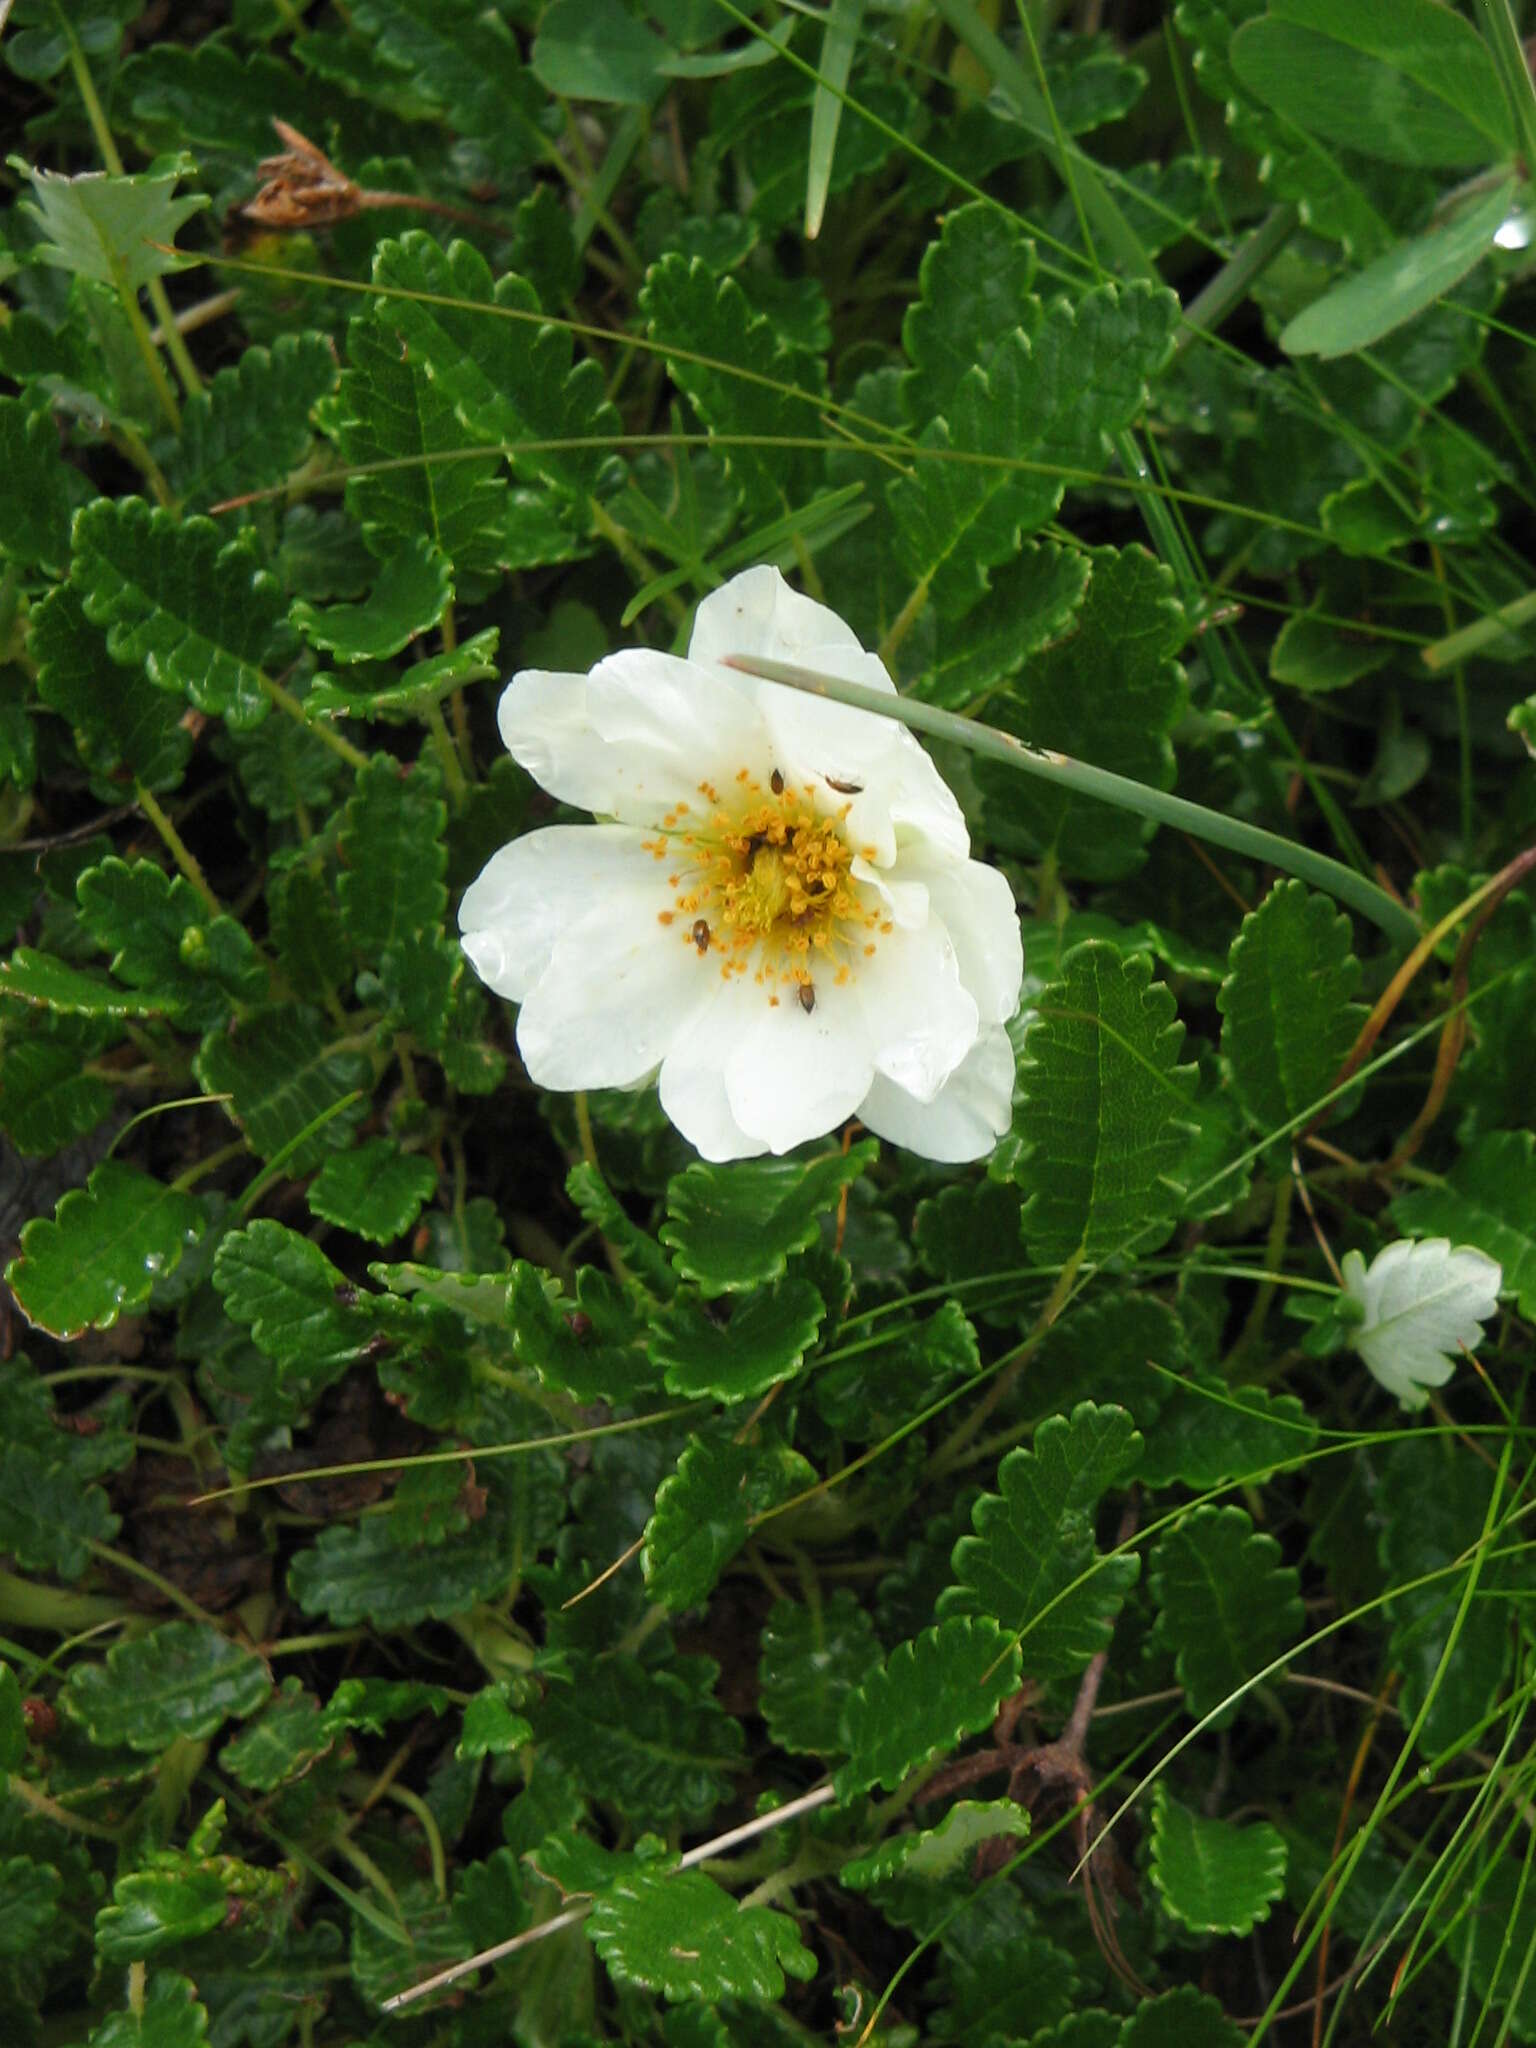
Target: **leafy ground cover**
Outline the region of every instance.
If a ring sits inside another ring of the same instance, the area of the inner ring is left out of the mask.
[[[868,2043],[1070,2048],[1536,2040],[1529,1377],[1536,1298],[1532,353],[1527,320],[1536,98],[1507,0],[1214,0],[781,6],[774,0],[249,0],[185,10],[121,0],[13,0],[0,44],[13,153],[0,236],[0,1120],[9,1288],[0,1387],[0,2002],[5,2041],[115,2048]],[[1025,966],[1014,1123],[984,1163],[944,1167],[849,1127],[778,1158],[699,1160],[647,1091],[545,1094],[456,943],[457,902],[496,849],[565,812],[499,746],[498,678],[686,644],[696,604],[759,562],[838,612],[885,662],[1021,912]]]

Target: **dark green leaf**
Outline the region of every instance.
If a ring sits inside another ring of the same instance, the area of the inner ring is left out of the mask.
[[[303,462],[314,437],[313,408],[335,386],[338,370],[329,340],[319,333],[280,334],[270,350],[259,345],[246,350],[237,362],[218,371],[202,391],[189,398],[183,413],[181,434],[167,472],[186,510],[203,511],[224,500],[280,483]],[[178,57],[206,61],[208,45],[201,51],[174,50]],[[172,55],[174,46],[160,45],[155,54],[161,61]]]
[[[186,1250],[201,1237],[206,1217],[199,1199],[110,1159],[95,1169],[85,1187],[64,1196],[53,1219],[33,1219],[21,1233],[20,1253],[7,1270],[7,1280],[29,1320],[60,1338],[75,1337],[88,1328],[109,1328],[122,1315],[135,1313],[146,1304],[156,1280],[172,1272]]]
[[[338,890],[342,915],[350,941],[367,959],[376,960],[391,946],[440,924],[446,904],[444,831],[447,813],[434,779],[423,765],[407,772],[389,756],[377,754],[359,774],[356,789],[343,814],[338,849],[343,868]]]
[[[1352,951],[1349,919],[1326,897],[1309,891],[1299,880],[1277,882],[1259,909],[1247,916],[1231,950],[1228,975],[1217,997],[1223,1016],[1221,1047],[1231,1072],[1234,1091],[1253,1126],[1267,1134],[1278,1133],[1315,1108],[1327,1090],[1364,1021],[1365,1009],[1351,1000],[1361,972]]]
[[[82,1484],[82,1476],[71,1461],[56,1455],[68,1439],[50,1423],[54,1444],[19,1443],[11,1438],[0,1442],[0,1543],[23,1569],[53,1571],[66,1580],[78,1580],[89,1567],[96,1547],[110,1543],[120,1528],[120,1518],[110,1510],[105,1492],[98,1486]]]
[[[313,1548],[300,1552],[289,1570],[289,1587],[305,1613],[326,1616],[334,1626],[346,1628],[367,1620],[382,1630],[396,1630],[466,1612],[506,1587],[513,1567],[502,1547],[500,1522],[489,1517],[440,1542],[404,1548],[388,1520],[377,1515],[355,1525],[325,1528]]]
[[[258,1157],[272,1159],[282,1152],[286,1169],[296,1176],[315,1169],[329,1151],[345,1146],[366,1104],[344,1104],[346,1097],[371,1085],[372,1065],[366,1051],[333,1048],[321,1015],[303,1005],[289,1004],[249,1010],[228,1028],[213,1031],[203,1040],[193,1064],[199,1080],[211,1094],[228,1094],[227,1112],[241,1129]],[[318,1127],[298,1142],[312,1124]]]
[[[1510,1651],[1507,1603],[1497,1598],[1474,1598],[1458,1621],[1474,1551],[1482,1535],[1492,1493],[1493,1474],[1476,1458],[1448,1457],[1442,1440],[1424,1435],[1392,1444],[1384,1450],[1372,1503],[1377,1518],[1379,1557],[1392,1586],[1439,1574],[1395,1597],[1388,1611],[1392,1626],[1388,1656],[1403,1675],[1401,1705],[1411,1724],[1427,1700],[1428,1710],[1416,1737],[1424,1755],[1436,1755],[1472,1739],[1505,1677]],[[1500,1589],[1506,1572],[1523,1588],[1519,1563],[1485,1562],[1479,1587],[1487,1595]]]
[[[633,1310],[604,1277],[588,1270],[579,1277],[576,1300],[565,1302],[539,1269],[519,1261],[508,1282],[499,1281],[506,1320],[512,1331],[518,1360],[536,1372],[542,1382],[581,1401],[604,1400],[614,1403],[630,1400],[657,1384],[656,1369],[640,1345],[644,1326]]]
[[[229,1232],[220,1243],[214,1262],[213,1281],[232,1320],[249,1327],[254,1342],[279,1365],[281,1383],[299,1396],[305,1405],[366,1352],[376,1325],[357,1303],[357,1293],[314,1243],[270,1219],[258,1218],[246,1229]]]
[[[82,1072],[82,1063],[102,1050],[111,1035],[111,1027],[76,1017],[60,1017],[38,1012],[38,1029],[26,1038],[8,1032],[0,1058],[0,1123],[19,1154],[33,1156],[57,1152],[73,1140],[91,1131],[110,1110],[115,1096],[111,1085],[98,1075]]]
[[[1255,1531],[1248,1515],[1239,1508],[1209,1506],[1195,1509],[1157,1540],[1151,1555],[1148,1580],[1159,1608],[1158,1635],[1172,1649],[1191,1712],[1220,1726],[1231,1721],[1239,1704],[1228,1697],[1273,1661],[1300,1634],[1303,1614],[1296,1571],[1280,1562],[1280,1547],[1270,1534]]]
[[[325,880],[308,867],[296,867],[277,880],[268,902],[270,936],[286,975],[301,996],[322,999],[348,977],[347,949],[339,912]]]
[[[656,1239],[633,1222],[594,1164],[583,1159],[566,1176],[566,1191],[586,1221],[597,1226],[608,1243],[618,1251],[627,1266],[655,1296],[665,1301],[676,1292],[677,1279]]]
[[[880,1784],[891,1790],[907,1775],[990,1722],[1000,1702],[1018,1688],[1021,1658],[1017,1642],[987,1617],[955,1616],[903,1643],[847,1697],[843,1710],[840,1741],[850,1756],[835,1778],[840,1799],[847,1800]]]
[[[1039,651],[1068,632],[1088,590],[1095,557],[1090,551],[1063,547],[1048,541],[1030,541],[992,573],[990,592],[966,619],[964,632],[941,637],[932,662],[917,679],[917,694],[942,706],[965,707],[1023,668]],[[1027,686],[1012,686],[1045,714],[1049,683],[1038,662],[1031,668]],[[1073,639],[1074,660],[1090,658],[1091,641]],[[1117,641],[1117,653],[1124,664],[1135,645],[1127,637]],[[1153,679],[1165,686],[1177,676],[1167,662]],[[1100,824],[1114,815],[1096,806]],[[1065,705],[1049,704],[1049,712],[1059,716]],[[1010,816],[1004,797],[997,807],[1003,816]]]
[[[487,152],[499,176],[510,181],[547,155],[549,144],[544,128],[549,112],[547,96],[520,60],[516,39],[501,17],[476,5],[474,0],[360,0],[348,9],[351,22],[377,57],[404,74],[411,90],[442,110],[459,135],[470,137]]]
[[[1240,2048],[1246,2037],[1228,2017],[1215,1999],[1188,1985],[1144,2001],[1125,2022],[1118,2048]]]
[[[135,498],[96,500],[75,517],[72,577],[87,618],[107,629],[107,646],[116,662],[142,667],[150,681],[166,691],[183,692],[197,709],[224,717],[236,730],[253,727],[268,715],[262,666],[274,642],[283,601],[276,580],[259,566],[244,537],[228,541],[213,520],[197,517],[182,521]]]
[[[266,978],[245,928],[229,916],[211,917],[206,905],[184,876],[171,877],[151,861],[126,862],[113,857],[81,872],[76,885],[82,925],[101,948],[112,954],[111,971],[131,987],[153,993],[163,1007],[195,1029],[205,1028],[228,1012],[232,1000],[251,999],[262,994]]]
[[[783,1997],[786,1973],[804,1982],[816,1974],[815,1958],[801,1943],[793,1919],[765,1907],[743,1907],[699,1870],[674,1873],[638,1870],[621,1876],[596,1896],[587,1928],[591,1942],[617,1980],[660,1991],[668,2000],[697,1999],[710,2005],[730,1996],[765,2002]]]
[[[373,269],[376,284],[459,303],[427,303],[408,297],[386,302],[380,314],[413,357],[430,366],[432,377],[476,442],[489,445],[611,439],[620,433],[620,416],[607,400],[603,376],[595,360],[573,361],[572,338],[565,328],[541,322],[538,296],[523,279],[511,273],[494,282],[484,259],[468,243],[456,242],[446,253],[427,235],[414,233],[380,246]],[[598,446],[533,448],[513,458],[520,473],[548,482],[577,508],[578,531],[587,529],[586,500],[609,486],[616,474],[612,453]]]
[[[74,728],[86,763],[99,778],[119,771],[159,793],[180,783],[191,749],[191,736],[180,724],[182,705],[151,685],[145,675],[125,675],[108,659],[104,637],[86,618],[77,591],[69,585],[54,588],[31,616],[30,653],[38,668],[38,696]]]
[[[1183,1147],[1195,1069],[1176,1065],[1183,1030],[1167,987],[1154,982],[1145,956],[1122,957],[1096,941],[1076,948],[1063,961],[1063,979],[1042,993],[1028,1031],[1019,1071],[1025,1097],[1014,1118],[1020,1150],[1011,1173],[1025,1195],[1021,1229],[1033,1255],[1040,1262],[1061,1263],[1078,1250],[1094,1262],[1165,1234],[1178,1206],[1179,1190],[1169,1177]]]
[[[472,1696],[465,1706],[461,1734],[456,1753],[461,1759],[503,1754],[523,1748],[532,1738],[532,1725],[510,1705],[506,1684],[489,1686]]]
[[[1051,304],[1031,339],[1017,329],[1000,341],[987,369],[971,368],[960,381],[946,416],[927,425],[917,439],[921,457],[911,476],[892,483],[887,502],[896,529],[898,558],[912,581],[928,589],[941,616],[958,620],[987,594],[992,569],[1015,554],[1021,539],[1053,516],[1070,481],[1103,473],[1108,437],[1131,425],[1146,402],[1146,382],[1167,360],[1178,312],[1177,301],[1166,291],[1135,284],[1098,286],[1073,303],[1062,297]]]
[[[9,22],[4,47],[6,62],[16,76],[38,83],[56,76],[67,64],[73,37],[87,56],[115,58],[125,26],[143,12],[142,0],[70,0],[62,7],[57,0],[18,0]]]
[[[228,1889],[221,1875],[206,1869],[151,1869],[127,1873],[114,1884],[114,1903],[97,1914],[95,1934],[97,1948],[104,1960],[114,1963],[140,1962],[161,1950],[212,1932],[223,1922],[228,1904]]]
[[[351,715],[398,724],[424,718],[431,707],[469,683],[491,679],[497,672],[494,658],[500,630],[491,626],[452,649],[413,663],[398,680],[379,685],[373,670],[366,671],[367,681],[354,685],[330,677],[315,684],[305,701],[306,711],[312,719]],[[515,765],[507,760],[492,767],[493,780],[498,770],[518,775]],[[507,839],[505,831],[486,850],[485,858]],[[388,572],[381,572],[381,585]]]
[[[663,1312],[653,1324],[652,1357],[662,1367],[668,1392],[689,1397],[707,1395],[726,1403],[754,1398],[799,1371],[807,1350],[813,1345],[825,1311],[821,1296],[807,1279],[791,1276],[758,1288],[736,1305],[728,1321],[720,1321],[695,1302],[677,1303]]]
[[[311,646],[321,649],[343,664],[381,660],[395,654],[439,622],[452,599],[452,581],[447,561],[430,541],[419,535],[380,565],[376,588],[365,602],[319,608],[300,598],[294,604],[289,615]]]
[[[1287,1856],[1284,1836],[1265,1820],[1242,1825],[1199,1814],[1173,1797],[1163,1782],[1154,1787],[1150,1871],[1162,1905],[1171,1916],[1196,1932],[1245,1935],[1268,1917],[1274,1902],[1284,1894]]]
[[[0,966],[0,998],[25,1003],[65,1017],[108,1019],[153,1016],[177,1006],[159,994],[130,992],[28,947],[17,947]]]
[[[675,1612],[704,1604],[724,1569],[745,1541],[753,1518],[815,1483],[815,1470],[804,1457],[786,1447],[695,1439],[683,1451],[676,1472],[661,1485],[646,1533],[641,1565],[652,1597]]]
[[[0,472],[6,477],[6,491],[0,501],[0,554],[28,566],[42,566],[57,572],[68,559],[70,502],[69,474],[60,456],[58,429],[50,416],[18,398],[0,398]]]
[[[663,83],[657,66],[668,53],[664,44],[620,4],[620,0],[553,0],[542,15],[530,58],[531,70],[549,92],[565,98],[638,106],[649,105]]]
[[[265,1710],[242,1733],[224,1746],[220,1756],[220,1767],[253,1791],[268,1792],[304,1774],[330,1750],[344,1730],[344,1720],[322,1709],[319,1700],[304,1691],[299,1679],[289,1677]]]
[[[320,403],[316,416],[346,464],[360,472],[347,480],[346,502],[374,553],[387,561],[404,547],[428,542],[462,575],[497,563],[507,494],[497,453],[472,454],[485,438],[468,430],[423,363],[405,354],[400,334],[376,307],[351,319],[347,332],[347,363],[336,394]]]
[[[1216,1379],[1199,1379],[1174,1391],[1147,1434],[1147,1444],[1139,1474],[1145,1484],[1158,1487],[1176,1481],[1199,1492],[1233,1479],[1248,1479],[1269,1467],[1305,1456],[1317,1440],[1317,1425],[1294,1395],[1270,1395],[1257,1387],[1228,1387]]]
[[[819,453],[793,445],[815,435],[816,404],[825,393],[825,375],[819,363],[783,345],[768,318],[755,313],[740,286],[731,277],[717,279],[702,261],[675,254],[662,257],[649,271],[639,299],[652,341],[669,350],[668,372],[712,434],[749,437],[725,449],[727,463],[753,517],[764,520],[797,509],[812,498],[825,466]],[[719,364],[747,372],[737,377]],[[811,404],[793,394],[808,392]]]
[[[421,1155],[405,1153],[387,1139],[371,1139],[344,1153],[332,1153],[305,1193],[311,1210],[319,1217],[380,1244],[390,1243],[412,1227],[421,1209],[437,1189],[437,1173],[430,1161]]]
[[[970,1861],[982,1844],[1008,1837],[1025,1838],[1030,1832],[1029,1813],[1009,1799],[987,1802],[957,1801],[937,1827],[892,1836],[874,1851],[844,1865],[839,1873],[839,1883],[858,1892],[900,1879],[944,1880]]]
[[[1515,1296],[1522,1316],[1536,1323],[1536,1137],[1528,1130],[1494,1131],[1481,1135],[1458,1158],[1443,1182],[1398,1196],[1390,1208],[1393,1219],[1403,1232],[1418,1236],[1446,1236],[1454,1243],[1471,1245],[1497,1260],[1503,1269],[1503,1291]]]
[[[1185,676],[1174,656],[1186,632],[1185,618],[1168,571],[1141,547],[1093,550],[1086,558],[1093,574],[1071,635],[1039,656],[987,711],[993,722],[1034,746],[1054,748],[1152,787],[1166,789],[1174,782],[1174,755],[1169,735],[1185,704]],[[1137,816],[990,762],[977,766],[989,832],[999,846],[1034,857],[1053,854],[1064,873],[1096,880],[1116,879],[1139,867],[1155,827]],[[995,586],[1004,596],[1017,591],[1017,571],[1008,569]],[[970,643],[971,621],[955,639]],[[990,619],[995,595],[980,614]]]
[[[669,1182],[667,1192],[668,1219],[659,1232],[681,1276],[696,1283],[706,1296],[747,1289],[784,1276],[790,1255],[807,1250],[819,1239],[821,1217],[835,1209],[842,1191],[859,1177],[875,1156],[876,1145],[867,1140],[842,1153],[831,1153],[810,1161],[763,1159],[720,1165],[697,1162]]]
[[[966,374],[976,366],[985,372],[1015,330],[1033,331],[1041,315],[1041,303],[1030,295],[1036,269],[1034,246],[1011,213],[979,200],[947,214],[939,238],[928,246],[919,267],[920,300],[907,310],[902,327],[903,347],[911,367],[901,381],[902,402],[912,425],[920,431],[939,416],[949,417]]]
[[[761,1635],[759,1708],[776,1744],[785,1751],[826,1757],[841,1753],[839,1734],[843,1704],[882,1659],[880,1643],[868,1614],[848,1588],[838,1588],[815,1606],[779,1601],[770,1612]]]
[[[1040,1677],[1066,1677],[1080,1670],[1109,1640],[1115,1616],[1139,1574],[1140,1559],[1132,1554],[1101,1559],[1094,1540],[1095,1512],[1104,1493],[1128,1479],[1139,1459],[1142,1441],[1125,1410],[1084,1401],[1067,1417],[1052,1417],[1036,1430],[1033,1449],[1010,1452],[998,1470],[999,1493],[983,1495],[971,1510],[975,1533],[955,1546],[953,1567],[959,1584],[945,1595],[940,1611],[987,1614],[1021,1640],[1025,1669]]]
[[[88,2048],[200,2048],[207,2039],[207,2013],[198,2000],[198,1987],[186,1977],[159,1968],[148,1975],[141,2006],[110,2015],[90,2034]],[[221,1894],[218,1911],[222,1919],[225,1903]]]
[[[744,1739],[740,1724],[721,1709],[706,1690],[715,1667],[706,1660],[690,1660],[690,1669],[646,1670],[633,1660],[608,1657],[588,1667],[579,1685],[552,1684],[544,1700],[529,1710],[536,1737],[556,1762],[566,1767],[592,1798],[621,1807],[638,1825],[655,1826],[674,1820],[698,1828],[728,1794],[734,1774],[740,1770]]]
[[[1169,1387],[1163,1373],[1177,1370],[1185,1353],[1185,1336],[1178,1317],[1163,1300],[1145,1291],[1103,1294],[1075,1305],[1054,1324],[1029,1369],[1029,1402],[1036,1412],[1067,1414],[1089,1392],[1101,1408],[1111,1404],[1126,1409],[1151,1444],[1155,1437],[1154,1423],[1168,1398]],[[1139,1482],[1146,1483],[1148,1449],[1144,1446],[1135,1469]]]
[[[1318,694],[1342,688],[1378,670],[1392,659],[1391,644],[1362,636],[1356,638],[1308,611],[1299,611],[1285,621],[1271,648],[1269,670],[1274,680],[1309,694]]]
[[[24,1757],[26,1748],[26,1732],[20,1687],[14,1671],[8,1664],[0,1662],[0,1771],[11,1773],[18,1769]]]
[[[213,1734],[227,1718],[246,1718],[268,1699],[271,1681],[262,1660],[211,1627],[182,1620],[164,1623],[146,1635],[120,1641],[107,1654],[105,1663],[76,1663],[60,1695],[61,1705],[98,1745],[158,1753],[179,1737],[198,1741]]]

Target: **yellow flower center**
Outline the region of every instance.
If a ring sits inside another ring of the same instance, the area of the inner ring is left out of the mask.
[[[657,860],[666,863],[674,907],[659,913],[659,922],[727,980],[751,976],[773,1007],[789,995],[808,1013],[815,1008],[817,979],[846,983],[857,960],[875,953],[878,936],[892,929],[872,891],[862,888],[850,873],[857,852],[872,860],[874,848],[853,848],[846,835],[847,803],[835,814],[817,813],[815,784],[793,789],[776,769],[766,785],[743,768],[728,799],[708,782],[698,788],[704,807],[698,815],[682,801],[664,816],[659,834],[644,843]]]

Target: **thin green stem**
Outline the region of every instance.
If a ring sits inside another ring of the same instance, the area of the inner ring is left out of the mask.
[[[182,875],[187,879],[213,916],[222,915],[222,906],[207,881],[196,858],[186,846],[172,821],[149,790],[139,782],[135,784],[135,801],[165,844]]]
[[[1419,925],[1408,910],[1377,885],[1336,860],[1243,821],[1050,750],[1037,749],[1006,733],[933,706],[759,656],[726,656],[726,666],[897,721],[1080,794],[1100,800],[1281,869],[1327,891],[1381,929],[1395,944],[1412,945],[1419,937]]]
[[[438,703],[430,702],[424,706],[422,715],[442,769],[444,780],[452,806],[455,811],[461,808],[467,795],[467,786],[458,751]]]
[[[72,24],[61,8],[55,5],[54,16],[67,41],[69,66],[83,103],[103,165],[111,176],[124,176],[124,165]],[[156,276],[147,281],[147,290],[163,339],[187,394],[194,395],[202,390],[202,380],[184,342],[162,280]],[[159,394],[162,383],[169,389],[149,332],[131,292],[124,287],[131,322],[135,321],[135,342],[142,327],[146,361]]]
[[[71,1812],[21,1776],[12,1774],[0,1777],[0,1787],[37,1817],[45,1819],[67,1831],[106,1841],[117,1842],[122,1831]]]
[[[414,1815],[421,1827],[428,1847],[434,1886],[439,1899],[447,1899],[446,1860],[441,1832],[429,1806],[419,1794],[397,1783],[391,1783],[382,1789],[381,1796],[401,1805]]]
[[[1436,673],[1453,668],[1507,633],[1518,630],[1536,618],[1536,591],[1515,600],[1422,648],[1420,658],[1426,667]]]
[[[1184,309],[1182,325],[1174,341],[1176,353],[1221,325],[1231,311],[1244,299],[1253,284],[1300,226],[1297,207],[1288,204],[1274,208]]]
[[[171,1581],[132,1555],[98,1541],[91,1541],[89,1547],[92,1555],[105,1565],[139,1579],[151,1586],[167,1601],[193,1620],[208,1626],[215,1626],[212,1616]]]
[[[10,1572],[0,1571],[0,1624],[14,1628],[62,1634],[88,1631],[101,1626],[122,1624],[130,1618],[121,1600],[107,1596],[41,1585]]]
[[[180,407],[157,351],[150,337],[149,329],[132,288],[124,276],[119,275],[117,281],[118,295],[135,342],[163,413],[173,433],[179,436],[181,429]],[[120,267],[113,263],[114,272]]]
[[[175,367],[184,391],[189,398],[200,394],[203,389],[203,381],[188,348],[161,278],[156,276],[147,281],[146,291],[159,324],[159,332]]]
[[[350,765],[359,770],[368,766],[369,757],[323,720],[312,721],[306,716],[302,702],[282,685],[262,675],[259,685],[274,707],[292,719]]]

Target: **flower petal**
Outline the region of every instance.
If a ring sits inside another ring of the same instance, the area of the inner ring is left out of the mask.
[[[741,1129],[777,1155],[833,1130],[854,1112],[873,1079],[873,1052],[862,1010],[850,988],[838,989],[829,982],[816,988],[814,1009],[808,1014],[794,994],[787,992],[772,1007],[761,989],[749,982],[733,984],[727,1002],[717,1003],[708,1021],[699,1021],[700,1037],[712,1026],[728,1025],[731,1039],[722,1066],[731,1114]]]
[[[976,1044],[931,1102],[922,1103],[882,1076],[876,1078],[857,1115],[875,1135],[930,1159],[947,1163],[961,1163],[986,1157],[1011,1121],[1014,1057],[1006,1032],[997,1026],[984,1030]]]
[[[761,681],[754,688],[772,738],[773,761],[792,781],[855,786],[823,790],[828,808],[837,809],[853,795],[849,830],[854,842],[875,845],[882,865],[894,859],[891,826],[909,825],[962,858],[970,846],[960,808],[925,752],[905,729],[889,720]],[[700,603],[689,650],[690,663],[713,666],[732,654],[760,655],[791,662],[894,696],[894,684],[879,657],[865,651],[849,626],[828,608],[792,590],[775,568],[762,567],[745,572]]]
[[[793,590],[774,566],[759,566],[739,574],[721,589],[710,594],[698,606],[689,648],[689,661],[702,664],[718,664],[728,654],[757,654],[784,661],[806,664],[808,650],[837,648],[862,653],[861,645],[851,628],[832,610]],[[886,676],[883,687],[894,688]]]
[[[767,1148],[766,1143],[743,1132],[731,1113],[722,1070],[693,1063],[687,1045],[678,1045],[663,1062],[660,1073],[660,1103],[668,1118],[705,1159],[718,1162],[761,1155]]]
[[[495,992],[520,1003],[546,968],[555,945],[566,932],[596,912],[609,916],[609,906],[623,905],[627,915],[655,927],[657,913],[670,905],[664,879],[634,826],[551,826],[531,832],[499,850],[464,893],[458,913],[464,948],[479,975]]]
[[[711,987],[698,956],[682,935],[659,931],[655,919],[619,902],[601,906],[557,941],[546,968],[523,1001],[517,1028],[518,1047],[531,1078],[541,1086],[565,1090],[631,1086],[648,1078],[689,1029],[694,1015],[709,999]]]
[[[932,919],[918,931],[895,930],[877,940],[875,954],[857,964],[851,981],[874,1049],[875,1071],[921,1102],[931,1101],[975,1044],[979,1025],[977,1002],[962,986],[955,951],[942,922]]]
[[[930,758],[908,730],[893,720],[767,682],[760,684],[760,705],[776,760],[793,782],[819,785],[819,806],[846,811],[848,837],[855,846],[871,846],[876,863],[888,866],[895,857],[897,836],[921,835],[941,851],[962,859],[969,851],[969,838],[960,806]],[[892,690],[889,677],[876,656],[834,645],[805,650],[804,665],[827,675],[882,690]]]
[[[702,780],[728,781],[743,764],[768,772],[771,742],[752,698],[728,672],[711,673],[668,654],[637,648],[606,657],[588,677],[534,670],[518,673],[501,698],[497,717],[503,741],[525,769],[548,791],[568,803],[631,823],[654,824],[679,801],[697,803]]]
[[[1011,887],[999,870],[972,860],[956,863],[927,860],[904,853],[898,871],[903,880],[921,881],[928,889],[933,912],[945,925],[958,957],[960,981],[974,998],[983,1024],[1005,1024],[1019,1006],[1023,973],[1023,955],[1020,922]]]

